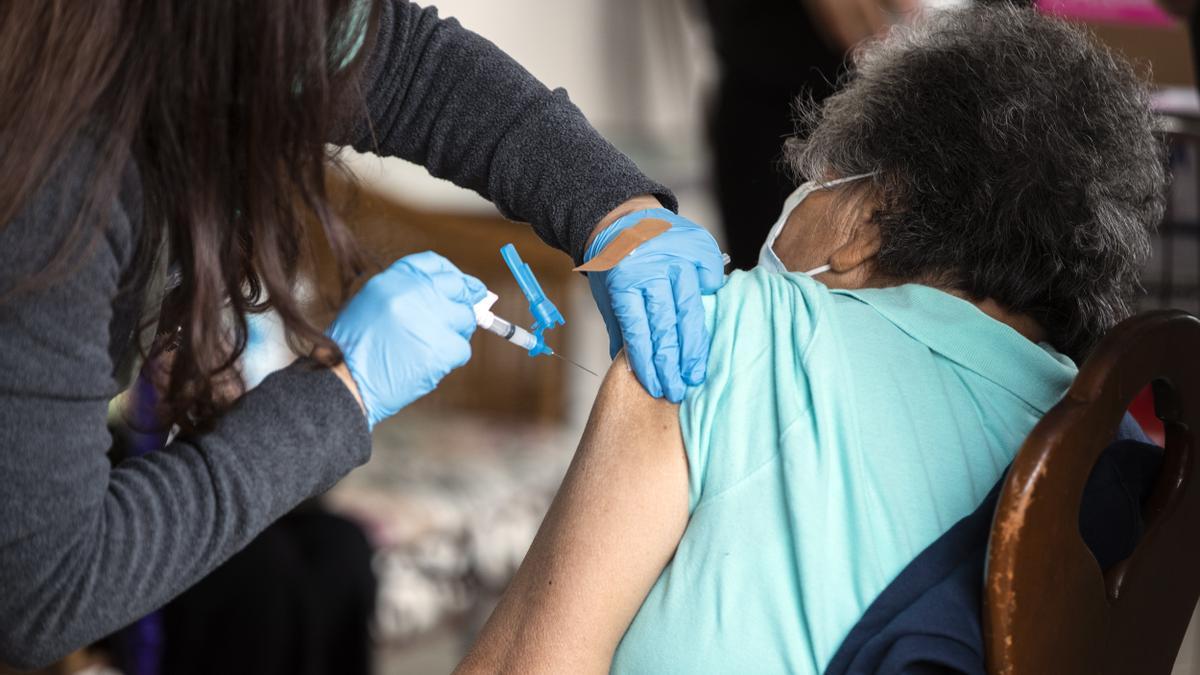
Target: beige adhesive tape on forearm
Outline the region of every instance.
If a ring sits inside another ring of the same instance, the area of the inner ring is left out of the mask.
[[[610,243],[606,245],[598,255],[586,263],[577,267],[572,271],[583,272],[598,272],[610,270],[640,245],[666,232],[671,228],[671,224],[664,220],[656,218],[646,218],[619,233]]]

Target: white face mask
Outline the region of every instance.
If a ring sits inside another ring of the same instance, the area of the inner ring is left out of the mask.
[[[758,267],[774,272],[783,273],[789,271],[774,251],[773,246],[781,233],[792,211],[810,194],[818,190],[830,188],[857,180],[875,175],[876,171],[851,176],[822,183],[807,181],[798,186],[785,201],[781,214],[770,230],[760,250],[758,262]],[[813,276],[828,271],[831,266],[826,264],[803,273],[809,276]]]

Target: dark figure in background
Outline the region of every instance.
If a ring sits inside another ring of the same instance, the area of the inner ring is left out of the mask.
[[[843,71],[848,47],[886,28],[892,17],[919,7],[917,0],[703,0],[720,69],[710,123],[710,138],[713,154],[713,178],[728,251],[735,269],[750,269],[756,265],[760,246],[795,182],[781,164],[783,139],[795,133],[792,111],[797,96],[806,95],[819,103],[832,93]],[[990,0],[1025,6],[1033,5],[1033,0]]]
[[[371,672],[371,640],[368,626],[374,610],[376,583],[370,564],[371,550],[361,529],[309,502],[269,526],[245,548],[163,609],[165,640],[161,672],[165,675],[274,675],[365,675]]]
[[[117,633],[101,645],[122,672],[132,675],[366,675],[372,671],[370,624],[374,614],[377,584],[371,563],[373,551],[364,533],[355,523],[327,511],[317,498],[307,500],[262,530],[248,545],[161,609]],[[143,366],[123,414],[108,420],[114,444],[109,456],[115,463],[162,450],[166,440],[165,431],[139,431],[156,428],[154,368]]]
[[[782,140],[793,133],[792,106],[796,96],[805,91],[819,102],[832,93],[844,59],[845,49],[822,37],[817,25],[801,0],[704,0],[720,69],[710,123],[710,138],[713,154],[713,177],[729,254],[734,268],[751,269],[757,262],[758,251],[785,198],[795,187],[780,163]]]

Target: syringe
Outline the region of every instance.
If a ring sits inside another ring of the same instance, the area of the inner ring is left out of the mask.
[[[515,324],[495,315],[490,309],[498,299],[497,295],[488,290],[486,297],[474,306],[477,326],[482,329],[492,333],[528,351],[531,355],[542,354],[552,355],[569,363],[598,377],[599,374],[555,352],[535,335]]]

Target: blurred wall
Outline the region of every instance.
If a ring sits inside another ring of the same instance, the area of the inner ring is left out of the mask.
[[[683,126],[692,127],[697,122],[696,105],[701,99],[701,84],[712,68],[695,13],[697,3],[684,0],[538,0],[432,0],[443,16],[455,16],[467,27],[492,40],[547,85],[566,87],[575,101],[596,126],[621,133],[643,128],[669,134]]]

